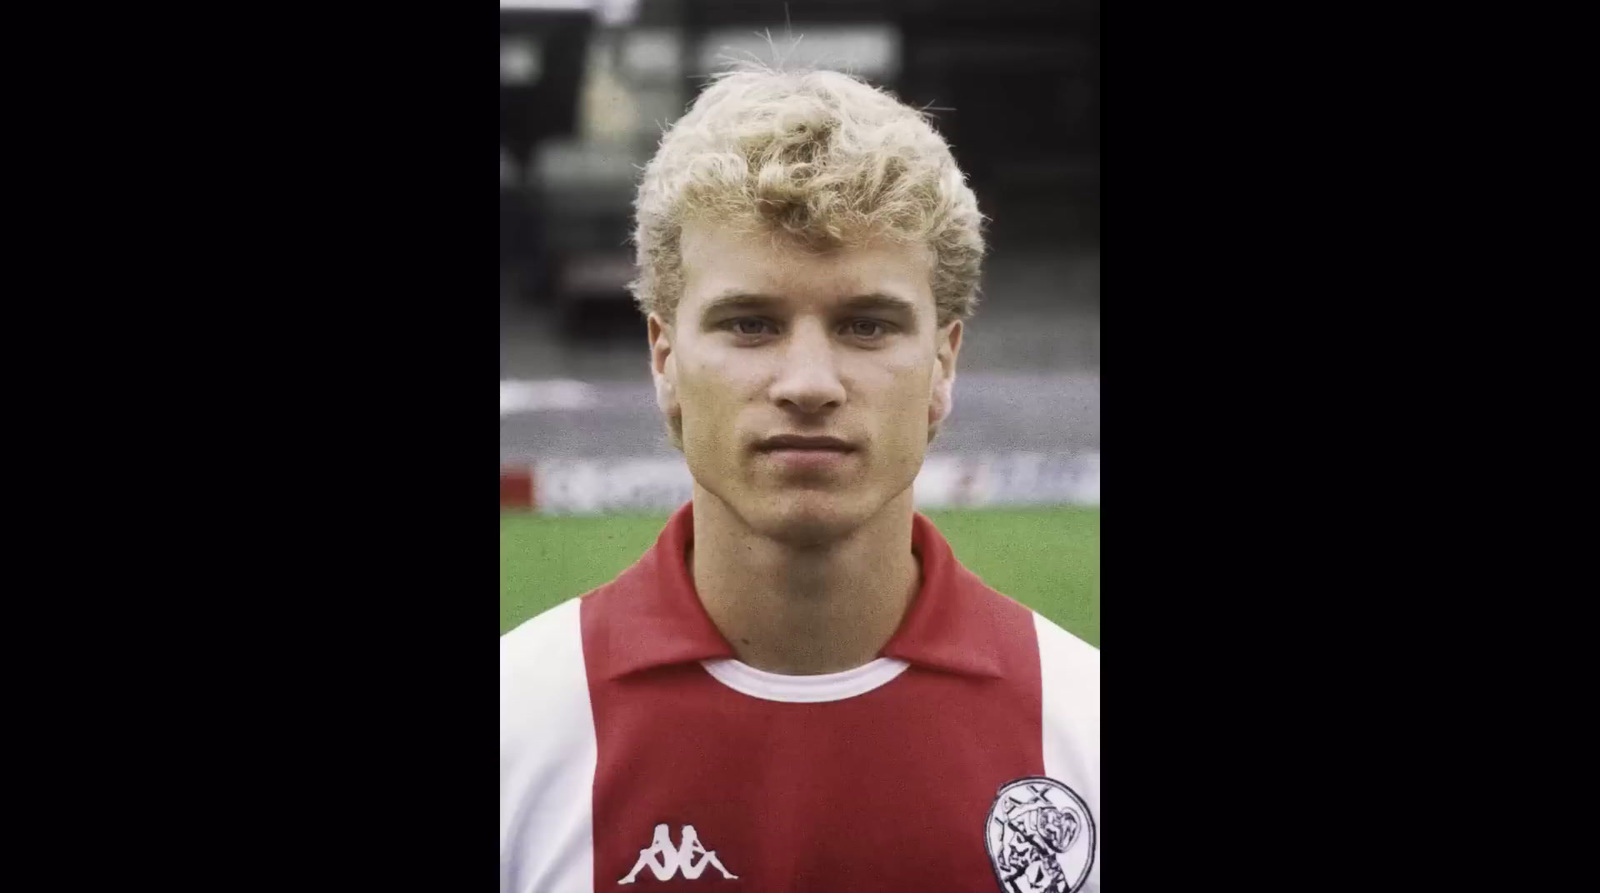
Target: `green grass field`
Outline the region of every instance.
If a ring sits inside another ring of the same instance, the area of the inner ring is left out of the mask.
[[[1098,648],[1100,643],[1099,562],[1100,518],[1098,509],[1054,508],[1049,509],[928,511],[928,515],[951,543],[958,559],[989,585],[1031,607]],[[667,516],[554,517],[502,515],[500,550],[500,628],[502,634],[553,605],[605,583],[635,561],[655,541]]]

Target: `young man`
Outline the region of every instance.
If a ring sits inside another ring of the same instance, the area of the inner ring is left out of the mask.
[[[947,417],[965,318],[972,312],[984,248],[977,204],[945,143],[918,112],[850,77],[832,72],[739,71],[718,78],[665,137],[644,175],[637,202],[638,300],[646,315],[652,373],[672,441],[684,452],[695,483],[692,502],[674,515],[652,549],[612,583],[535,618],[501,639],[501,890],[505,893],[568,893],[666,885],[733,891],[1095,891],[1099,889],[1099,652],[989,587],[958,564],[940,532],[914,510],[912,484],[939,424]]]

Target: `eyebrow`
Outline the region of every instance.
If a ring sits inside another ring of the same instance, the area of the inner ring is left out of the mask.
[[[770,295],[734,291],[722,294],[710,299],[702,310],[702,316],[708,317],[722,312],[767,310],[784,303],[783,299]],[[870,293],[848,297],[841,302],[840,309],[853,312],[867,312],[872,311],[902,313],[909,319],[915,319],[915,304],[905,298],[883,293]]]

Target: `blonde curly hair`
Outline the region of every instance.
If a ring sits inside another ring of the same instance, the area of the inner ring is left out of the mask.
[[[782,71],[749,64],[717,75],[680,120],[667,130],[644,172],[636,200],[635,246],[639,276],[629,287],[641,310],[672,322],[682,289],[680,238],[686,221],[713,220],[720,224],[784,234],[815,250],[827,250],[884,238],[928,248],[933,258],[931,285],[940,325],[969,317],[975,308],[985,243],[976,199],[944,139],[934,130],[925,114],[851,75],[829,70]]]

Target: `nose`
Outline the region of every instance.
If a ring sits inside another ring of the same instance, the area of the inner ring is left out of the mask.
[[[784,346],[778,372],[771,388],[772,399],[780,406],[810,414],[814,414],[837,408],[846,400],[846,390],[839,376],[832,343],[825,328],[820,325],[796,326]]]

